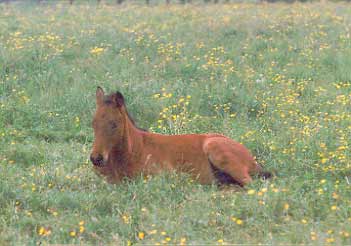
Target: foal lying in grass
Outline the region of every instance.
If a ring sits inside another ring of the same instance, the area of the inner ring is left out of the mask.
[[[269,177],[270,173],[262,171],[262,167],[257,163],[247,148],[227,137],[219,134],[197,134],[175,135],[164,135],[148,132],[137,127],[129,115],[122,94],[118,92],[105,96],[103,90],[98,86],[96,93],[96,111],[93,119],[94,139],[93,149],[90,158],[97,173],[106,177],[109,182],[118,183],[125,177],[132,178],[141,174],[148,175],[156,174],[162,171],[171,170],[188,173],[202,184],[209,184],[213,183],[226,184],[234,183],[243,186],[253,181],[251,175],[257,174],[264,177]]]

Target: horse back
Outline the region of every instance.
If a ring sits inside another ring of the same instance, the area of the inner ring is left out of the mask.
[[[174,135],[165,135],[150,133],[144,133],[141,154],[141,160],[136,162],[138,166],[137,169],[141,169],[142,172],[150,174],[158,173],[162,171],[173,170],[189,173],[195,178],[199,178],[200,183],[211,183],[213,179],[213,175],[206,155],[203,150],[204,142],[213,134],[196,134]],[[219,135],[212,135],[215,136],[221,136]]]

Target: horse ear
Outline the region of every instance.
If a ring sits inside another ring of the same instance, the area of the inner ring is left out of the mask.
[[[103,101],[104,96],[104,92],[102,88],[99,86],[98,85],[96,92],[96,103],[97,105],[101,105]]]
[[[124,102],[124,98],[122,94],[118,91],[114,94],[113,95],[113,101],[117,107],[121,107],[125,105]]]

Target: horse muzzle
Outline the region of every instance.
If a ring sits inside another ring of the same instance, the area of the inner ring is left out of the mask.
[[[94,164],[92,165],[100,167],[104,166],[105,161],[104,160],[103,156],[100,154],[96,155],[98,156],[95,156],[91,155],[90,157],[90,161]]]

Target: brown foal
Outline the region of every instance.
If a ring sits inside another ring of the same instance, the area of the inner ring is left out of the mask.
[[[196,134],[174,135],[164,135],[148,132],[137,127],[127,112],[123,96],[120,92],[115,93],[105,96],[103,89],[98,87],[96,93],[96,111],[93,119],[94,141],[92,152],[90,158],[97,173],[106,177],[108,182],[117,183],[126,177],[131,178],[141,175],[151,175],[170,170],[188,173],[202,184],[218,183],[223,184],[234,183],[243,186],[253,181],[251,175],[257,174],[268,179],[270,173],[262,171],[262,167],[258,164],[247,148],[227,137],[219,134]]]

